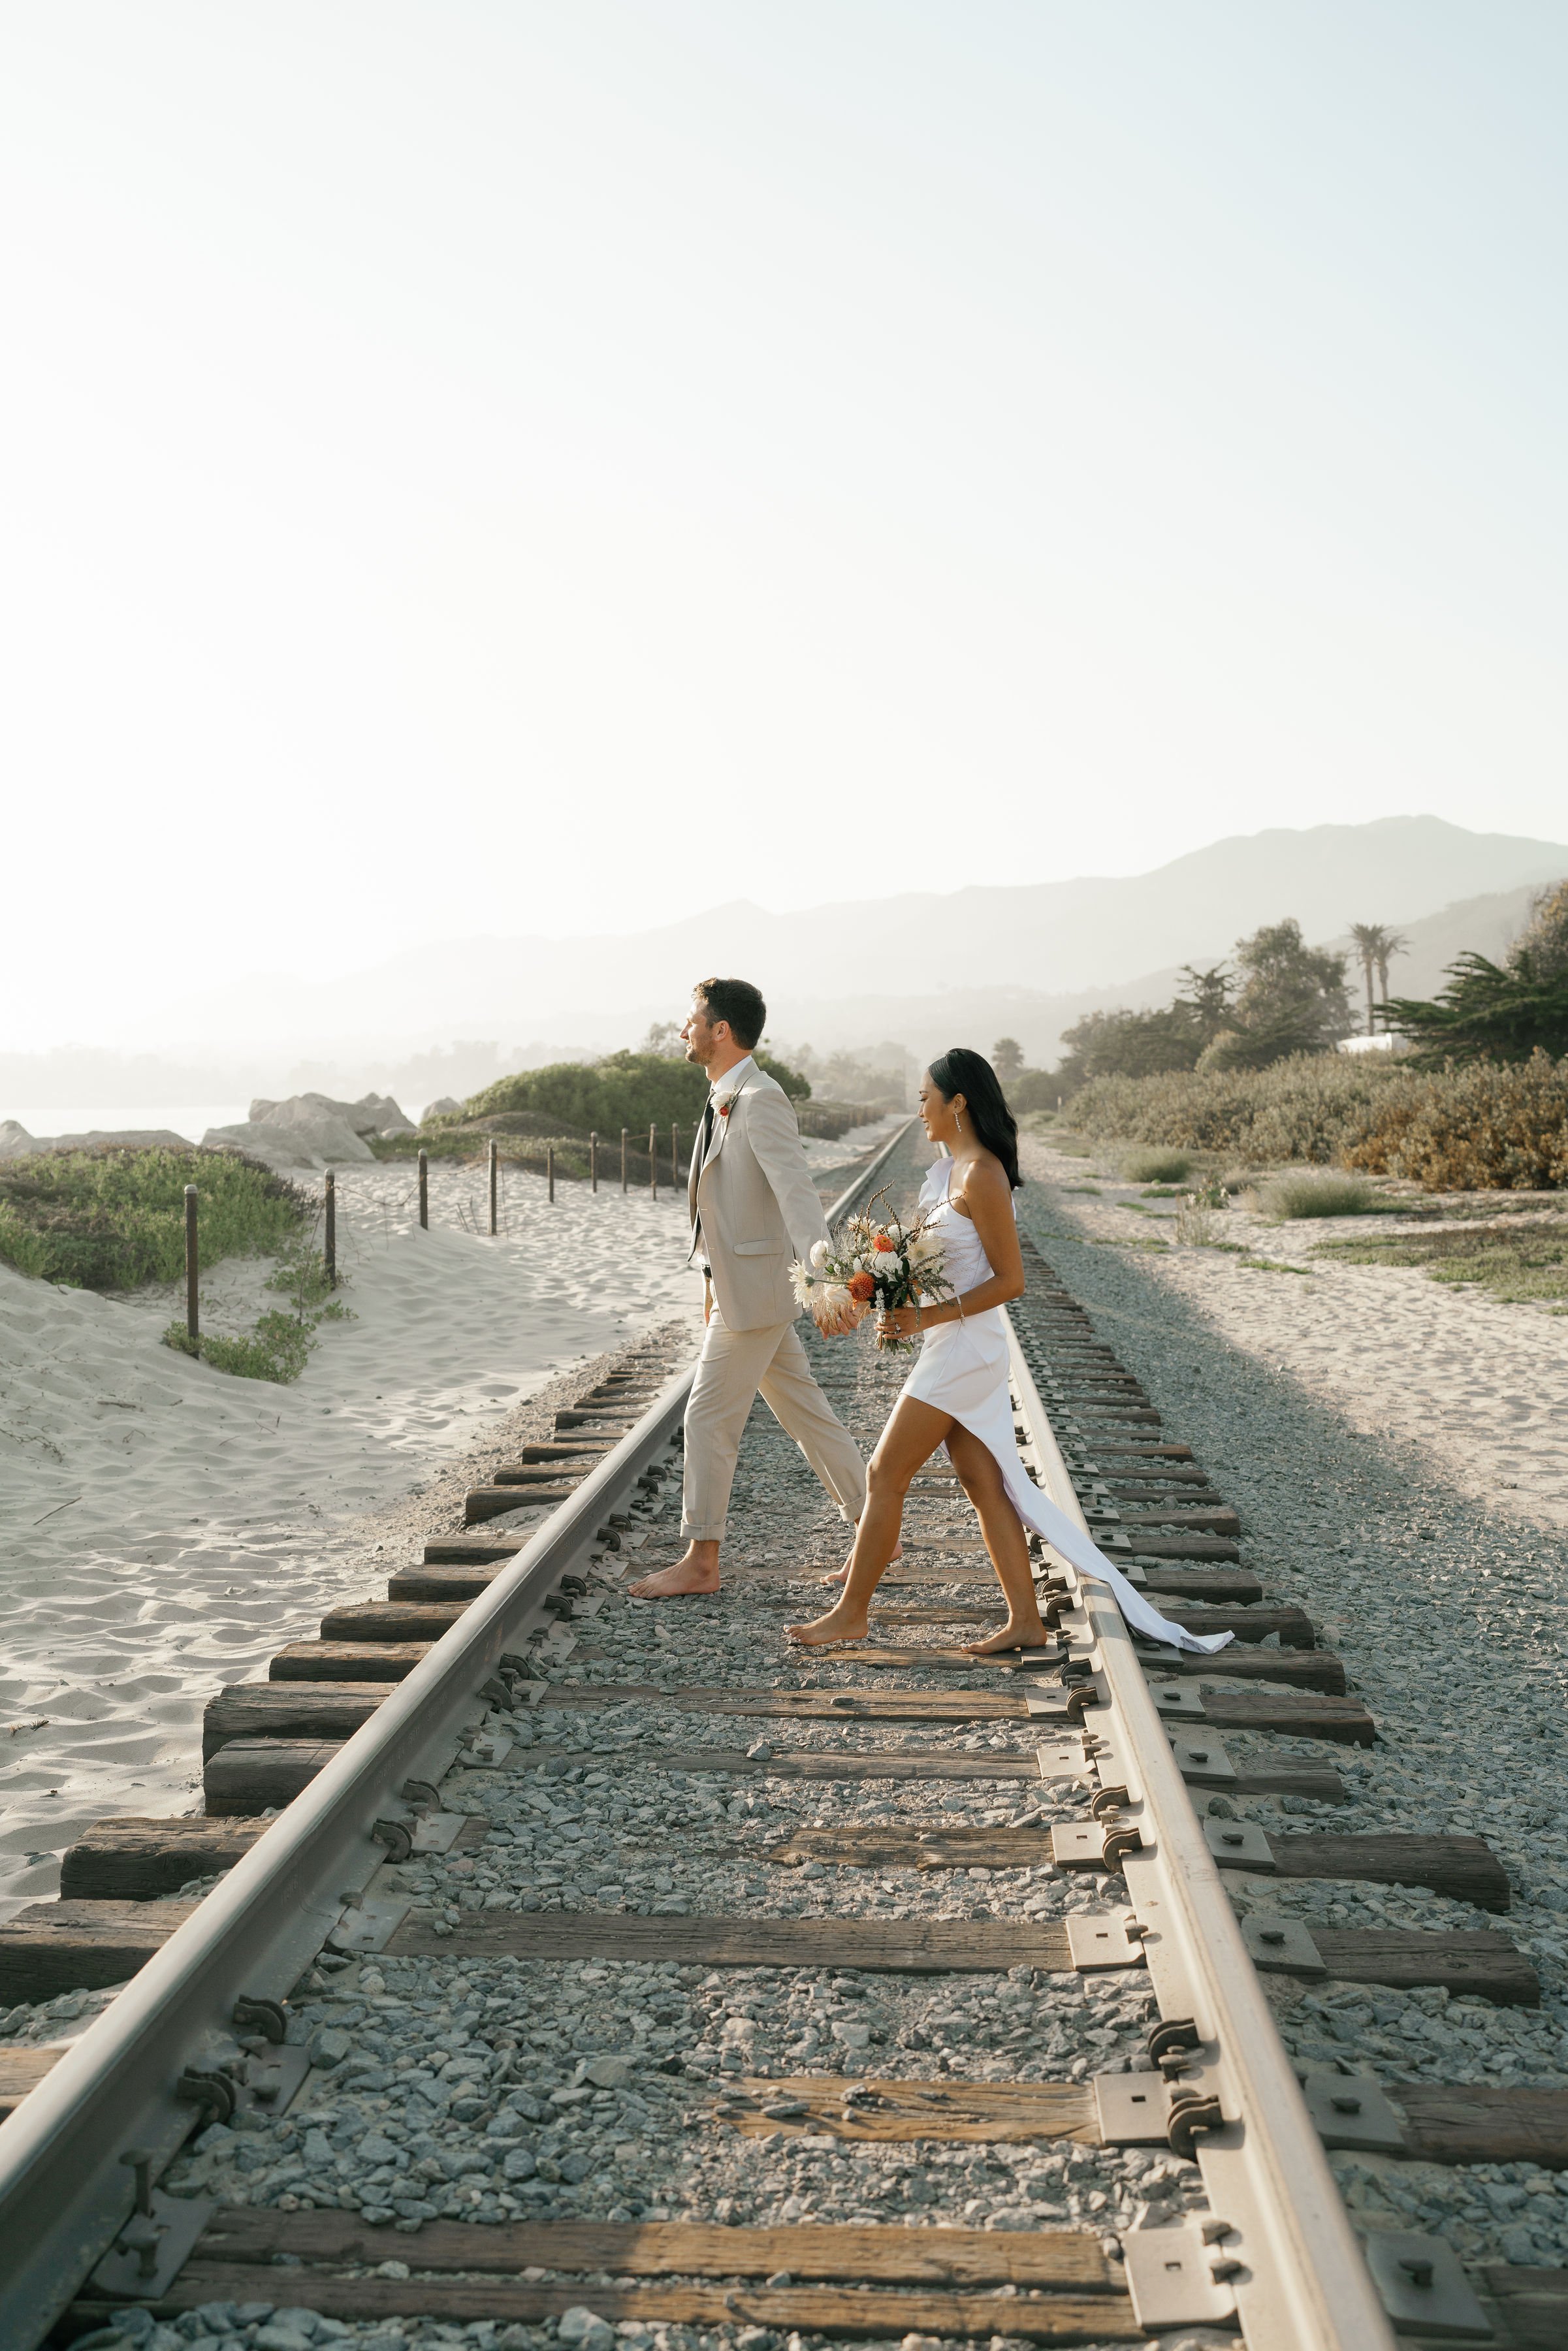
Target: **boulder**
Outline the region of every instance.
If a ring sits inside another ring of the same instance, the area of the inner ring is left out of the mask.
[[[374,1154],[349,1123],[319,1106],[323,1097],[300,1096],[271,1105],[267,1116],[228,1127],[210,1129],[203,1138],[204,1147],[239,1149],[277,1171],[321,1167],[371,1160]]]
[[[18,1122],[9,1119],[0,1122],[0,1160],[56,1150],[91,1148],[100,1146],[172,1149],[183,1152],[191,1148],[189,1138],[172,1130],[95,1130],[40,1138],[33,1137]]]
[[[414,1126],[392,1097],[368,1093],[350,1107],[349,1122],[361,1136],[373,1133],[387,1135],[415,1132]]]
[[[189,1138],[170,1130],[95,1130],[85,1133],[61,1135],[54,1138],[49,1147],[57,1149],[81,1148],[103,1145],[144,1148],[164,1148],[184,1152],[190,1148]]]
[[[460,1113],[464,1105],[453,1097],[441,1097],[424,1105],[422,1116],[426,1120],[434,1115],[445,1115]]]
[[[202,1149],[238,1151],[280,1173],[312,1169],[320,1164],[303,1140],[282,1128],[269,1126],[264,1122],[253,1122],[206,1130],[202,1138]]]
[[[413,1124],[392,1097],[368,1093],[355,1102],[342,1102],[312,1091],[277,1102],[257,1097],[250,1103],[249,1123],[282,1124],[294,1129],[322,1119],[333,1120],[361,1138],[372,1134],[414,1132]]]

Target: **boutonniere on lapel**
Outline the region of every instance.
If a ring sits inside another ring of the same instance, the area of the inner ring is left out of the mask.
[[[728,1120],[737,1095],[733,1095],[722,1099],[716,1103],[717,1115],[724,1120]]]

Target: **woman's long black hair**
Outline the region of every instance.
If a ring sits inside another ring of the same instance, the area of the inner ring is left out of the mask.
[[[953,1048],[931,1063],[928,1073],[946,1102],[961,1093],[966,1099],[966,1115],[971,1119],[979,1143],[999,1160],[1013,1189],[1019,1188],[1022,1181],[1019,1169],[1016,1124],[993,1067],[983,1056],[969,1049]]]

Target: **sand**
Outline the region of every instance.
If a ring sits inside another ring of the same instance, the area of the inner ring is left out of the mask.
[[[487,1237],[482,1173],[440,1165],[432,1168],[432,1229],[419,1230],[412,1168],[393,1162],[339,1173],[339,1252],[352,1322],[323,1325],[308,1369],[291,1387],[233,1378],[162,1346],[160,1334],[183,1311],[182,1291],[156,1288],[120,1300],[53,1288],[0,1266],[0,1528],[7,1639],[0,1687],[0,1916],[56,1888],[57,1854],[84,1825],[109,1813],[199,1810],[200,1712],[216,1686],[252,1677],[285,1639],[310,1635],[326,1604],[372,1590],[367,1562],[385,1573],[365,1516],[419,1489],[564,1368],[681,1315],[696,1326],[698,1283],[685,1268],[685,1200],[561,1185],[552,1208],[541,1179],[507,1170],[503,1235]],[[227,1260],[203,1282],[204,1326],[241,1331],[277,1300],[262,1290],[268,1260]]]
[[[1405,1232],[1406,1220],[1390,1216],[1270,1223],[1233,1206],[1220,1219],[1220,1237],[1281,1270],[1248,1269],[1233,1251],[1179,1247],[1137,1253],[1152,1281],[1182,1293],[1228,1343],[1291,1376],[1358,1430],[1409,1440],[1429,1458],[1445,1484],[1525,1522],[1561,1529],[1568,1524],[1568,1319],[1534,1304],[1502,1304],[1474,1290],[1438,1283],[1420,1269],[1346,1264],[1314,1257],[1320,1240]],[[1174,1238],[1175,1202],[1130,1207],[1142,1187],[1114,1181],[1114,1157],[1072,1159],[1027,1138],[1020,1157],[1027,1176],[1057,1186],[1100,1184],[1100,1198],[1056,1190],[1052,1214],[1079,1235],[1114,1247]],[[1473,1193],[1459,1221],[1477,1221]]]

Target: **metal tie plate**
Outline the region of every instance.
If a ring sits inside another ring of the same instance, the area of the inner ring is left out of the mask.
[[[1131,1912],[1115,1913],[1069,1913],[1065,1920],[1071,1962],[1075,1970],[1089,1971],[1109,1968],[1144,1965],[1145,1959],[1140,1925]]]
[[[1281,1917],[1254,1914],[1240,1919],[1243,1939],[1256,1967],[1262,1972],[1274,1971],[1325,1978],[1329,1970],[1308,1928],[1299,1921]]]
[[[1102,2143],[1108,2146],[1166,2145],[1172,2085],[1156,2071],[1093,2075],[1089,2083],[1095,2098],[1097,2125]]]
[[[1166,1684],[1150,1680],[1149,1691],[1162,1717],[1200,1720],[1205,1719],[1205,1709],[1201,1696],[1197,1689],[1179,1683]]]
[[[1205,2241],[1204,2224],[1186,2222],[1173,2226],[1130,2231],[1121,2239],[1125,2277],[1136,2323],[1147,2332],[1198,2325],[1223,2325],[1235,2318],[1236,2294],[1228,2274],[1231,2263],[1214,2241]]]
[[[1171,1737],[1172,1750],[1184,1780],[1195,1784],[1219,1787],[1234,1784],[1238,1777],[1237,1770],[1218,1738],[1182,1736],[1172,1732]]]
[[[469,1821],[469,1815],[442,1811],[422,1813],[413,1825],[411,1848],[416,1854],[438,1854],[449,1851]]]
[[[329,1947],[338,1952],[382,1952],[413,1907],[411,1899],[364,1898],[346,1907],[329,1938]]]
[[[1219,1865],[1272,1873],[1278,1866],[1265,1831],[1255,1823],[1207,1817],[1203,1823],[1206,1843]]]
[[[1492,2340],[1494,2333],[1454,2251],[1440,2239],[1411,2232],[1370,2231],[1363,2238],[1368,2266],[1387,2313],[1398,2332],[1418,2335],[1423,2340]]]
[[[1326,2147],[1338,2150],[1396,2154],[1408,2152],[1404,2128],[1381,2085],[1372,2076],[1324,2073],[1304,2077],[1301,2086],[1308,2109]]]
[[[1059,1868],[1086,1868],[1103,1870],[1107,1866],[1103,1854],[1105,1829],[1099,1822],[1091,1821],[1056,1824],[1050,1830],[1052,1865]]]

